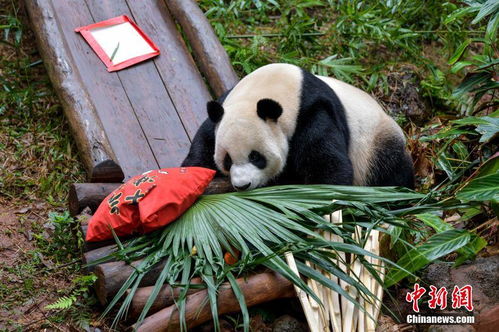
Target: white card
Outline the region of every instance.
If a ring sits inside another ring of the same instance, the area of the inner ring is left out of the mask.
[[[93,37],[111,60],[114,65],[118,64],[130,59],[155,52],[155,51],[129,22],[93,29],[89,31]]]

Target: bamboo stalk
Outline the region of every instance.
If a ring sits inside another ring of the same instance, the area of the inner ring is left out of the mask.
[[[383,292],[383,287],[360,261],[359,257],[351,255],[350,262],[347,267],[344,253],[339,253],[337,259],[330,260],[338,266],[346,273],[363,283],[372,294],[368,299],[361,297],[355,288],[340,279],[340,286],[348,292],[353,298],[357,300],[364,310],[357,307],[351,302],[337,293],[330,290],[324,292],[323,301],[327,303],[327,313],[334,331],[345,332],[351,332],[355,331],[362,332],[367,331],[374,332],[376,328],[376,322],[380,312]],[[363,249],[371,252],[376,255],[380,255],[379,231],[373,229],[369,234]],[[367,255],[365,259],[374,266],[380,278],[384,279],[384,267],[380,260]],[[341,210],[323,217],[331,223],[341,223],[342,219]],[[335,234],[327,231],[323,236],[330,241],[343,242],[341,238]],[[362,228],[357,226],[353,235],[354,240],[361,240]],[[338,282],[338,278],[327,273],[323,272],[332,282]]]
[[[343,332],[355,332],[355,328],[357,324],[358,316],[358,309],[356,312],[355,304],[351,302],[346,299],[341,299],[346,302],[345,307],[343,319]],[[350,265],[351,267],[353,264],[353,268],[350,269],[350,274],[354,279],[360,280],[360,274],[362,267],[362,265],[355,255],[352,255],[352,259]],[[356,299],[358,294],[356,289],[350,285],[347,286],[348,292],[353,299]],[[353,235],[354,240],[358,240],[360,237],[361,228],[358,226],[356,226],[355,231]]]
[[[359,321],[358,327],[359,331],[365,331],[368,325],[368,321],[372,321],[372,317],[368,316],[372,314],[372,308],[375,298],[369,296],[369,300],[361,299],[359,297],[359,301],[365,310],[366,311],[360,312],[359,310]],[[368,290],[374,294],[374,286],[373,277],[367,269],[363,265],[361,273],[361,280],[364,285]],[[368,236],[367,240],[364,247],[365,250],[372,252],[375,247],[374,242],[375,238],[373,233],[378,231],[371,231]],[[369,262],[367,263],[373,264],[373,258],[369,256],[364,258]]]
[[[376,300],[376,304],[374,307],[373,316],[376,321],[380,313],[381,309],[383,294],[383,286],[378,283],[377,282]],[[384,279],[385,269],[384,263],[382,261],[379,271],[380,278],[383,280]],[[372,321],[372,325],[369,327],[369,331],[375,331],[376,329],[376,324],[377,322]]]
[[[360,297],[358,301],[359,303],[366,311],[362,311],[358,308],[355,308],[356,311],[358,315],[358,320],[357,331],[361,332],[365,331],[366,324],[365,319],[366,321],[366,315],[367,310],[366,307],[369,303],[364,299]],[[360,274],[359,277],[361,282],[369,289],[369,288],[366,284],[367,281],[368,283],[368,277],[366,272],[364,268],[361,268]]]
[[[376,329],[377,318],[378,318],[381,308],[383,293],[383,286],[378,281],[373,278],[372,283],[372,291],[375,297],[372,304],[371,313],[373,318],[367,321],[367,331],[374,332]],[[379,231],[373,231],[373,239],[372,244],[371,251],[377,255],[381,254],[380,253],[380,244],[379,239],[380,235]],[[378,272],[380,279],[384,280],[384,263],[377,259],[373,259],[373,264]]]
[[[330,290],[327,297],[330,319],[333,327],[333,331],[338,332],[342,332],[342,323],[341,306],[339,294],[337,292]],[[341,218],[341,211],[336,211],[335,213],[325,216],[325,219],[331,222],[338,222]],[[338,284],[339,278],[329,273],[326,273],[330,280]],[[326,238],[330,241],[339,237],[329,232],[326,233]],[[332,259],[333,264],[339,265],[338,259]]]
[[[319,332],[318,320],[314,320],[315,316],[307,295],[306,292],[301,289],[295,285],[294,287],[303,309],[311,332]],[[299,277],[299,274],[293,254],[290,252],[285,252],[285,256],[287,263],[293,272]]]
[[[321,318],[320,316],[323,326],[324,330],[330,331],[330,318],[328,302],[328,298],[329,288],[326,287],[321,284],[317,284],[318,294],[322,301],[321,314]],[[321,231],[318,233],[323,237],[327,239],[329,232]],[[318,270],[323,275],[327,277],[325,271],[317,268],[315,264],[311,264],[314,268]]]
[[[314,314],[319,326],[318,326],[320,331],[329,331],[329,327],[326,323],[326,320],[324,310],[313,298],[309,297],[309,300],[311,304],[312,309],[314,310]],[[308,279],[309,286],[318,297],[324,302],[324,299],[322,295],[322,289],[320,285],[313,279]],[[307,261],[306,264],[309,267],[317,270],[316,266]]]
[[[347,311],[347,307],[350,302],[349,300],[338,294],[337,293],[339,303],[342,308],[338,310],[341,312],[341,318],[340,322],[342,327],[340,331],[346,332],[343,327],[345,322],[345,315]],[[349,274],[349,269],[347,268],[345,255],[342,251],[338,253],[338,262],[337,264],[340,269],[347,274]],[[342,215],[341,211],[337,211],[331,215],[331,219],[332,223],[339,224],[343,223]],[[348,293],[349,286],[347,282],[343,280],[339,280],[340,287]],[[331,237],[332,241],[342,243],[344,242],[342,238],[335,234],[331,233]]]

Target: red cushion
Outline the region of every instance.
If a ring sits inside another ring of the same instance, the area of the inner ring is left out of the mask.
[[[90,220],[88,226],[86,241],[100,241],[112,238],[111,227],[118,236],[128,235],[134,233],[145,233],[155,230],[168,224],[176,219],[195,202],[198,196],[202,194],[215,175],[215,171],[199,167],[184,167],[155,170],[146,172],[141,175],[133,177],[106,197]]]

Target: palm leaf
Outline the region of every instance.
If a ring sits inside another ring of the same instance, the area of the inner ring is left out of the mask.
[[[390,225],[391,229],[408,229],[408,222],[400,219],[417,211],[443,208],[429,195],[420,194],[404,188],[384,187],[378,188],[322,185],[290,186],[263,187],[252,191],[203,196],[175,222],[156,232],[123,243],[123,248],[109,256],[127,255],[134,258],[145,257],[110,303],[104,314],[108,313],[129,288],[131,288],[116,316],[115,322],[125,316],[134,293],[143,275],[161,260],[168,259],[139,318],[139,324],[145,317],[164,282],[172,284],[179,283],[186,286],[176,302],[179,309],[182,330],[186,330],[185,319],[185,302],[191,278],[201,277],[208,291],[208,300],[216,328],[218,330],[217,291],[222,282],[229,281],[243,312],[244,326],[248,327],[247,309],[242,295],[235,279],[235,275],[245,274],[262,265],[282,274],[320,304],[320,299],[299,276],[292,271],[283,258],[286,251],[295,254],[300,272],[350,299],[342,290],[340,286],[306,267],[304,262],[308,261],[357,289],[361,297],[367,301],[373,296],[361,282],[358,277],[347,274],[332,261],[345,253],[357,256],[359,260],[377,280],[381,281],[374,267],[363,257],[370,256],[393,266],[398,278],[411,274],[417,269],[402,258],[397,264],[363,249],[365,239],[372,229],[389,232],[379,224]],[[332,224],[325,221],[322,215],[331,213],[339,209],[344,209],[344,219],[342,224]],[[239,250],[242,255],[235,265],[227,265],[223,259],[224,251]],[[317,230],[326,230],[340,236],[345,242],[331,242],[322,237]],[[352,238],[352,233],[357,226],[365,229],[357,241]],[[459,247],[457,243],[448,244],[448,249],[440,248],[440,254]],[[426,261],[440,255],[427,253]],[[460,230],[462,236],[469,233]],[[403,239],[399,237],[398,242],[405,243]],[[410,252],[415,247],[408,246]],[[420,246],[418,252],[426,247]]]

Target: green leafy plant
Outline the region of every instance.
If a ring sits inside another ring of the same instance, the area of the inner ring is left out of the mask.
[[[455,96],[459,97],[466,108],[467,113],[474,112],[478,112],[487,109],[493,109],[499,105],[499,100],[496,96],[499,86],[499,78],[497,74],[499,63],[496,35],[499,27],[499,5],[497,1],[493,0],[474,0],[469,1],[465,1],[469,7],[465,7],[458,10],[447,18],[447,22],[451,22],[457,18],[472,13],[479,12],[471,23],[476,24],[489,17],[485,32],[484,37],[480,38],[468,38],[463,41],[455,51],[454,55],[448,60],[452,66],[451,73],[457,73],[467,70],[466,76],[454,92]],[[481,45],[482,50],[481,54],[475,54],[469,59],[461,60],[467,51],[475,44]],[[491,99],[480,102],[486,95],[489,95]]]
[[[354,80],[352,75],[356,75],[360,76],[362,74],[363,70],[362,66],[358,65],[350,64],[354,60],[351,58],[338,58],[337,55],[334,55],[322,60],[312,67],[312,72],[318,75],[327,76],[333,76],[341,80],[348,82],[353,82]]]
[[[79,255],[79,249],[83,242],[82,234],[77,221],[71,217],[68,211],[64,211],[63,213],[49,212],[48,221],[44,226],[43,232],[41,229],[41,233],[34,235],[38,242],[38,246],[43,254],[48,255],[60,261],[65,261],[69,258],[74,258]],[[47,229],[50,234],[47,234],[46,228]]]
[[[76,277],[73,281],[73,288],[69,295],[62,296],[57,300],[51,304],[45,306],[45,310],[65,310],[69,309],[78,301],[79,297],[87,295],[90,287],[92,286],[97,279],[97,278],[94,274]]]
[[[62,310],[69,309],[77,300],[76,296],[70,295],[72,296],[63,296],[53,303],[49,305],[45,306],[45,309],[50,310]]]
[[[3,32],[3,39],[0,39],[0,43],[3,43],[9,46],[16,48],[20,46],[23,30],[23,26],[17,15],[17,9],[14,15],[0,15],[0,20],[6,23],[0,25],[0,28]]]
[[[453,208],[462,205],[457,201],[440,203],[432,197],[401,188],[377,188],[322,185],[304,186],[282,186],[263,188],[247,192],[203,196],[184,214],[174,223],[159,231],[119,244],[122,249],[92,264],[97,264],[112,258],[143,259],[115,296],[102,315],[108,314],[121,298],[125,296],[114,320],[114,324],[124,317],[142,278],[158,261],[165,260],[165,265],[157,280],[152,293],[138,319],[138,325],[145,318],[163,283],[186,286],[176,303],[185,328],[185,306],[186,294],[192,278],[201,277],[207,288],[214,323],[218,327],[218,315],[216,303],[217,290],[222,282],[229,280],[243,312],[245,330],[249,323],[244,297],[234,280],[262,266],[280,273],[313,297],[318,299],[311,289],[291,271],[283,258],[284,252],[292,252],[298,261],[298,267],[301,274],[320,283],[359,304],[337,284],[308,268],[303,262],[309,261],[354,287],[364,296],[372,295],[357,278],[346,275],[331,259],[339,259],[339,252],[358,255],[361,262],[379,280],[374,268],[365,258],[369,256],[379,258],[390,266],[388,286],[420,269],[430,262],[456,250],[466,247],[475,235],[465,230],[451,230],[430,237],[414,247],[405,239],[412,236],[415,214],[429,210],[433,211]],[[378,257],[363,249],[363,243],[373,228],[396,237],[395,244],[402,244],[405,250],[396,264],[385,258]],[[343,224],[333,224],[326,222],[321,216],[339,209],[343,210]],[[242,253],[239,261],[233,265],[227,265],[223,258],[224,252],[232,252],[233,247]],[[320,230],[327,230],[342,237],[343,243],[328,241],[318,234]],[[356,227],[361,227],[363,231],[359,239],[355,241],[352,235]]]

